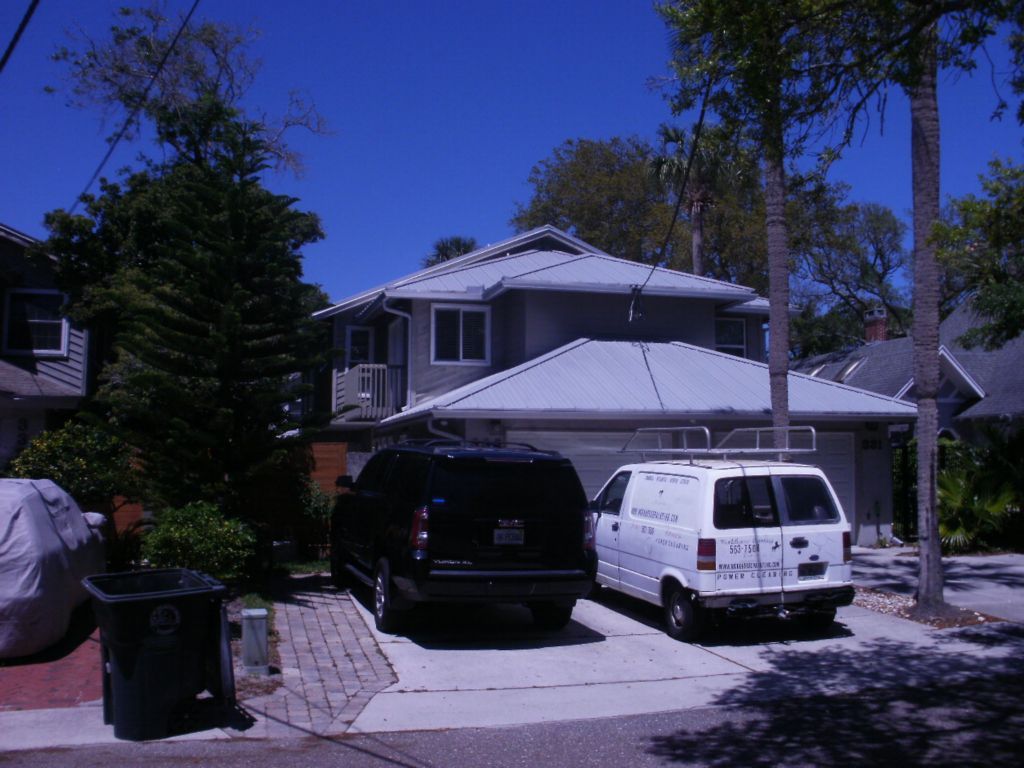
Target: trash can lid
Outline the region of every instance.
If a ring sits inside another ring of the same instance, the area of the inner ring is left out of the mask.
[[[84,578],[82,583],[86,590],[95,598],[103,602],[113,602],[139,600],[155,597],[162,598],[207,592],[224,592],[224,586],[215,579],[195,571],[181,568],[167,568],[93,575]]]

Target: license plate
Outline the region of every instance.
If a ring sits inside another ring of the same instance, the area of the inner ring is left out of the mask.
[[[826,572],[827,563],[821,562],[813,563],[802,563],[798,565],[798,580],[809,580],[820,579],[824,577]]]
[[[524,545],[524,530],[516,528],[501,528],[493,530],[493,540],[495,545]]]

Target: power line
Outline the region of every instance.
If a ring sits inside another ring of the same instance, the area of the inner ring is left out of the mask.
[[[34,12],[39,3],[39,0],[31,0],[30,4],[23,17],[12,39],[0,60],[0,73],[2,73],[4,67],[11,56],[18,43]]]
[[[120,130],[111,143],[99,165],[81,192],[76,198],[70,209],[69,213],[73,213],[77,208],[82,196],[86,194],[98,177],[131,124],[135,121],[152,88],[164,67],[201,0],[194,0],[193,4],[164,54],[149,82],[139,102],[125,121]]]

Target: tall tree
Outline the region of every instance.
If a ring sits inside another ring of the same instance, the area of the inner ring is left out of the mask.
[[[431,267],[473,251],[477,249],[477,241],[473,237],[452,236],[444,238],[440,238],[434,243],[432,252],[422,260],[423,267]]]
[[[302,394],[294,374],[314,367],[327,349],[320,326],[310,318],[322,295],[316,287],[301,282],[301,247],[321,237],[317,217],[294,209],[295,200],[270,193],[259,181],[270,160],[258,129],[213,99],[203,99],[178,111],[178,119],[161,127],[176,132],[184,151],[127,178],[123,185],[108,183],[103,195],[88,199],[88,216],[71,216],[59,210],[46,219],[53,235],[45,247],[58,258],[57,279],[71,297],[73,310],[88,318],[111,305],[119,308],[114,360],[105,368],[95,405],[113,431],[133,447],[143,468],[144,498],[153,505],[178,505],[197,500],[214,501],[231,513],[245,515],[252,506],[255,478],[284,463],[296,423],[285,406]],[[114,272],[96,291],[83,282],[103,268]],[[191,142],[207,141],[216,122],[217,145],[193,153]],[[137,226],[126,235],[129,222]]]
[[[551,155],[533,167],[528,180],[533,189],[532,197],[527,204],[518,204],[510,223],[519,232],[549,224],[569,232],[617,257],[648,264],[671,262],[680,250],[685,250],[685,233],[676,234],[663,255],[660,251],[672,212],[672,205],[647,170],[654,153],[652,147],[642,139],[615,137],[606,141],[582,139],[568,140],[556,148]]]
[[[789,426],[788,380],[789,348],[789,254],[786,215],[786,158],[799,152],[811,126],[822,121],[831,108],[829,86],[809,63],[827,60],[832,54],[828,30],[801,26],[803,19],[814,12],[812,0],[780,0],[770,3],[751,3],[740,0],[683,0],[658,6],[673,36],[673,63],[677,88],[673,105],[677,113],[691,108],[702,98],[727,127],[750,130],[760,145],[764,185],[765,234],[769,275],[769,372],[773,428],[781,430]]]

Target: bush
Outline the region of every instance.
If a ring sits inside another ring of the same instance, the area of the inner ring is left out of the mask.
[[[962,443],[943,441],[945,456],[944,466],[938,477],[939,532],[944,551],[950,554],[1005,547],[1003,533],[1010,516],[1014,497],[1014,491],[1005,480],[993,473],[994,458],[989,451]]]
[[[115,495],[131,496],[135,489],[135,473],[132,466],[130,449],[118,438],[98,428],[78,422],[69,422],[59,429],[46,431],[36,436],[11,463],[9,470],[11,477],[43,479],[50,479],[67,491],[81,506],[108,505]]]
[[[142,555],[153,565],[159,567],[181,567],[201,571],[223,580],[236,579],[244,574],[256,551],[256,537],[252,530],[240,521],[226,518],[215,505],[207,502],[196,502],[177,509],[167,509],[158,515],[155,526],[142,540]]]

